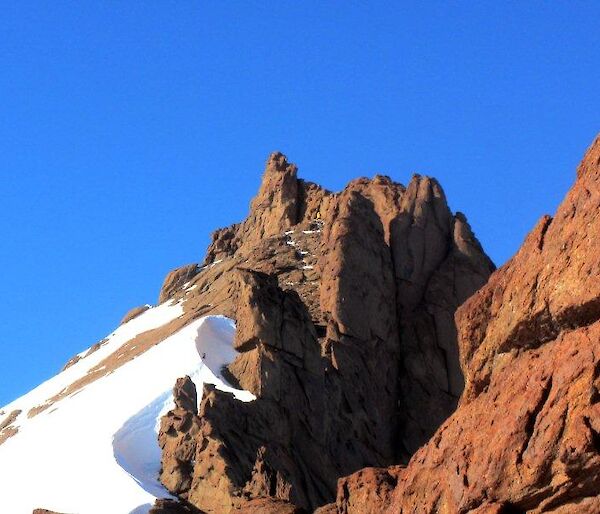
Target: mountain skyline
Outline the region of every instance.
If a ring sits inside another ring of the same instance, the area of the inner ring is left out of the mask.
[[[431,1],[418,6],[352,6],[342,11],[316,2],[293,5],[238,3],[227,6],[128,6],[10,5],[0,23],[4,37],[0,76],[3,120],[0,141],[3,173],[0,265],[6,270],[0,292],[6,303],[0,318],[4,329],[0,341],[0,403],[7,403],[55,373],[67,359],[109,332],[131,305],[156,302],[156,292],[165,273],[172,267],[201,259],[211,229],[245,218],[267,154],[278,149],[299,164],[302,176],[337,191],[356,176],[384,173],[405,184],[414,172],[435,176],[444,186],[453,210],[464,210],[490,256],[499,265],[514,253],[539,215],[553,211],[574,180],[572,170],[597,129],[599,71],[596,62],[598,6],[589,4],[540,6],[514,5],[506,9],[491,2],[453,8]]]

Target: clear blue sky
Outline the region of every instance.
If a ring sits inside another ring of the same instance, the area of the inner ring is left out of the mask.
[[[600,127],[600,67],[598,62],[600,2],[304,2],[80,1],[3,1],[0,23],[0,157],[1,161],[0,280],[0,404],[4,404],[53,374],[70,357],[109,333],[131,306],[155,302],[164,274],[177,265],[202,260],[211,230],[244,218],[268,153],[278,148],[299,165],[301,175],[335,190],[356,176],[383,172],[406,184],[414,171],[439,178],[454,209],[465,212],[488,253],[499,265],[512,255],[541,214],[553,211],[574,179],[575,166]]]

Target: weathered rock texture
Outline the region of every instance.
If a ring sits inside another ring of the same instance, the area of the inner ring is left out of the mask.
[[[380,514],[389,505],[392,494],[397,484],[403,468],[399,466],[391,466],[387,468],[364,468],[349,476],[341,478],[338,482],[336,502],[322,507],[316,510],[314,514],[335,514],[339,512],[343,514]]]
[[[149,510],[148,514],[201,514],[199,511],[191,506],[169,499],[159,499],[155,501],[154,506]]]
[[[245,221],[215,232],[202,267],[187,266],[169,274],[160,296],[162,301],[183,299],[185,312],[177,326],[204,314],[222,314],[237,320],[235,347],[241,353],[226,371],[232,382],[258,396],[254,402],[242,403],[225,393],[206,386],[197,415],[192,402],[177,400],[177,407],[163,418],[159,439],[163,452],[162,481],[170,491],[206,513],[311,511],[340,497],[337,480],[366,466],[385,467],[408,458],[454,410],[463,388],[454,320],[455,309],[486,282],[493,268],[462,214],[451,214],[439,184],[432,178],[414,176],[407,188],[383,176],[353,181],[337,195],[297,178],[297,169],[279,152],[269,157],[260,190]],[[396,472],[384,472],[375,492],[364,497],[387,497],[395,485]],[[176,399],[187,386],[184,379],[176,387]],[[345,490],[356,490],[358,482],[349,480]]]
[[[163,456],[163,467],[162,480],[164,484],[170,491],[175,492],[182,498],[186,498],[187,494],[191,485],[191,478],[192,463],[195,457],[196,449],[196,437],[199,431],[199,421],[197,417],[197,392],[194,384],[188,376],[178,379],[173,391],[173,395],[176,407],[161,419],[160,435],[161,433],[160,445]]]
[[[379,486],[375,477],[350,494],[351,500],[338,497],[334,512],[362,513],[375,506],[381,513],[524,513],[598,513],[600,508],[600,137],[590,148],[577,172],[577,180],[553,218],[544,216],[527,238],[518,253],[491,277],[487,285],[460,307],[456,315],[466,387],[458,409],[440,428],[429,443],[418,451],[400,475],[394,492],[381,501],[366,496]],[[360,508],[350,509],[349,504],[359,504]]]
[[[124,324],[138,316],[150,308],[150,306],[148,305],[143,305],[141,306],[135,307],[128,311],[124,317],[122,319],[120,325]]]
[[[158,303],[162,303],[174,294],[178,290],[192,279],[198,272],[198,266],[195,264],[189,264],[176,269],[170,272],[165,279],[160,292]],[[131,310],[126,317],[127,318],[131,312]]]
[[[12,426],[12,424],[17,418],[21,412],[20,410],[14,410],[7,415],[0,424],[0,445],[4,442],[9,438],[13,436],[18,432],[18,428]]]

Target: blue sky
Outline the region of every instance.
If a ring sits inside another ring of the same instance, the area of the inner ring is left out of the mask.
[[[280,149],[299,166],[301,176],[336,190],[356,176],[384,173],[405,184],[414,172],[436,176],[444,186],[452,209],[465,212],[488,253],[499,265],[512,255],[541,214],[553,211],[574,179],[575,166],[600,128],[599,2],[253,2],[242,2],[143,1],[2,2],[0,53],[0,240],[0,298],[0,404],[6,403],[52,375],[70,357],[109,333],[131,306],[155,302],[164,274],[177,265],[201,260],[212,230],[242,219],[259,184],[264,162],[269,152]]]

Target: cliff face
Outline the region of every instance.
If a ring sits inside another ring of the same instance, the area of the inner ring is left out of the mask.
[[[599,137],[589,149],[577,171],[576,182],[553,217],[543,216],[516,255],[492,276],[487,284],[458,309],[456,314],[462,365],[466,379],[466,387],[457,410],[439,429],[429,443],[415,454],[406,469],[399,472],[394,468],[372,470],[368,480],[362,480],[359,474],[340,480],[336,504],[328,507],[328,512],[358,513],[377,512],[518,513],[522,512],[583,513],[600,513],[600,141]],[[371,494],[385,482],[394,484],[381,495]]]
[[[184,320],[208,314],[222,314],[236,320],[235,348],[241,354],[224,372],[232,383],[253,393],[258,399],[242,404],[230,395],[207,385],[197,414],[189,402],[181,401],[162,421],[159,439],[163,452],[162,483],[191,506],[209,513],[246,512],[295,512],[297,508],[311,510],[335,499],[337,480],[366,466],[388,466],[407,459],[454,410],[463,387],[454,317],[455,309],[486,282],[494,268],[472,233],[464,215],[450,213],[441,186],[432,178],[414,176],[407,188],[383,176],[352,181],[342,192],[335,194],[297,178],[297,170],[278,152],[269,157],[260,189],[244,222],[216,231],[202,267],[186,266],[168,275],[159,298],[183,300]],[[181,381],[175,391],[176,398],[184,387]]]

